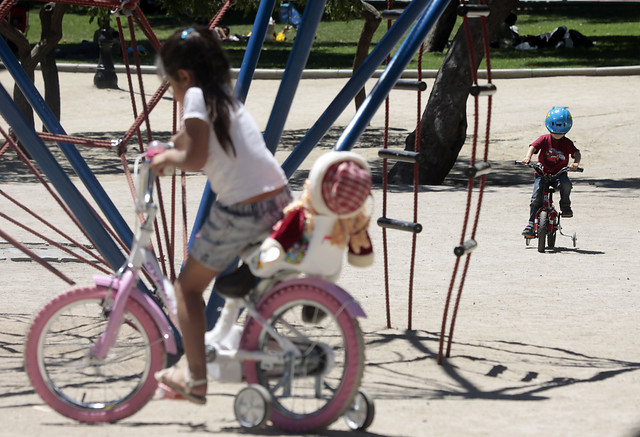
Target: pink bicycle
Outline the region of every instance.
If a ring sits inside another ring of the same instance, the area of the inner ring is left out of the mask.
[[[218,370],[235,366],[248,385],[236,395],[234,410],[241,427],[251,429],[262,427],[268,420],[281,429],[301,432],[326,427],[342,415],[351,429],[365,429],[374,418],[373,400],[359,388],[364,368],[364,344],[357,317],[365,317],[365,313],[353,297],[333,283],[317,278],[304,278],[290,272],[279,272],[276,276],[256,282],[241,268],[226,280],[221,277],[219,291],[234,308],[244,307],[241,318],[238,311],[224,311],[216,325],[219,340],[236,332],[239,340],[226,348],[211,348],[208,359]],[[179,356],[179,335],[167,315],[175,312],[172,284],[163,274],[148,245],[152,236],[157,207],[153,200],[154,175],[148,168],[148,158],[143,154],[136,160],[137,186],[137,210],[144,218],[140,225],[129,257],[120,269],[111,276],[97,276],[93,286],[71,290],[59,295],[41,309],[28,332],[25,350],[26,370],[35,390],[46,403],[62,415],[83,422],[114,422],[134,414],[150,400],[158,386],[153,374],[168,365],[168,357]],[[148,272],[155,287],[155,293],[144,293],[138,286],[143,267]]]

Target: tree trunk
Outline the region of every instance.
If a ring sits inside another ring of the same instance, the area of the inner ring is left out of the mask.
[[[16,55],[23,69],[32,82],[34,80],[36,67],[40,62],[45,88],[45,100],[59,120],[60,114],[60,100],[58,71],[54,56],[54,50],[62,35],[62,20],[65,12],[69,6],[65,4],[47,3],[40,8],[41,32],[41,39],[32,49],[26,36],[6,21],[0,22],[0,33],[16,47]],[[33,109],[16,84],[13,93],[15,103],[32,126],[34,123]]]
[[[460,27],[437,75],[426,107],[421,119],[420,151],[426,160],[420,165],[419,184],[440,185],[454,165],[466,138],[467,123],[466,110],[469,93],[473,80],[471,72],[472,67],[476,72],[484,55],[481,22],[479,18],[470,18],[469,22],[473,41],[473,49],[476,65],[470,66],[467,42],[464,26]],[[492,0],[488,2],[491,12],[487,21],[489,35],[494,33],[510,12],[517,5],[517,0]],[[389,172],[389,181],[398,184],[413,184],[413,164],[397,162]],[[415,131],[406,138],[405,150],[414,150]]]
[[[0,32],[7,41],[11,44],[16,56],[21,63],[30,80],[34,81],[34,69],[26,69],[23,62],[31,58],[31,50],[29,42],[24,34],[12,25],[5,19],[0,22]],[[30,104],[22,94],[18,86],[15,84],[13,93],[14,101],[25,117],[28,122],[33,126],[33,115]]]
[[[40,10],[41,27],[42,29],[40,42],[33,48],[38,50],[34,56],[40,59],[42,73],[45,91],[45,100],[55,116],[59,121],[60,117],[60,92],[58,71],[54,52],[55,48],[62,37],[62,21],[65,13],[68,8],[67,4],[46,3]]]
[[[369,53],[369,49],[374,35],[381,22],[381,13],[368,3],[362,1],[363,10],[362,15],[365,21],[357,46],[355,57],[354,56],[353,71],[355,72],[359,66],[363,63]],[[356,111],[360,106],[366,97],[366,91],[364,87],[357,93],[355,100]]]
[[[457,19],[457,8],[459,3],[458,0],[450,0],[449,4],[435,24],[425,40],[425,52],[443,52],[447,45],[448,41]]]

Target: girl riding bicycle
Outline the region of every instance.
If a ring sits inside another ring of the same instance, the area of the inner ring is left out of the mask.
[[[267,148],[260,130],[243,105],[233,97],[230,84],[230,66],[227,56],[215,35],[205,27],[194,27],[174,33],[163,45],[158,62],[159,71],[169,81],[175,100],[181,105],[183,113],[179,132],[171,140],[175,146],[154,157],[150,165],[155,174],[162,175],[165,169],[176,167],[186,171],[204,171],[217,197],[210,210],[208,218],[197,233],[193,245],[175,285],[178,317],[188,366],[182,370],[171,368],[156,373],[157,380],[196,404],[206,404],[207,376],[204,336],[206,328],[202,292],[221,271],[225,270],[248,244],[271,230],[272,226],[282,217],[282,210],[292,199],[285,175],[277,161]]]
[[[565,136],[572,126],[572,117],[568,109],[561,107],[553,107],[547,114],[545,121],[546,128],[549,130],[549,134],[542,135],[531,144],[522,163],[528,164],[535,153],[539,154],[538,161],[542,166],[545,174],[554,174],[564,167],[568,166],[570,155],[575,161],[569,166],[573,170],[577,169],[582,156],[571,140]],[[542,205],[542,194],[541,177],[536,174],[531,200],[529,221],[522,233],[525,237],[534,237],[534,221],[536,213]],[[566,172],[558,178],[556,187],[560,193],[561,198],[559,203],[562,217],[568,218],[574,216],[571,207],[570,194],[572,185]]]

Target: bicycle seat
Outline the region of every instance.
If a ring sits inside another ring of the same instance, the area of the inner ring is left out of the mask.
[[[239,298],[243,297],[249,293],[255,284],[257,278],[252,273],[247,264],[242,264],[239,268],[228,274],[218,277],[215,288],[218,293],[225,297],[234,298]]]

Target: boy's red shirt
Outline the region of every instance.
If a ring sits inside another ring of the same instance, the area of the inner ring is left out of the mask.
[[[557,140],[552,137],[550,133],[541,136],[530,145],[534,147],[536,153],[538,153],[538,162],[542,164],[543,168],[545,174],[555,174],[561,169],[569,164],[569,157],[573,157],[578,150],[572,141],[565,136]]]

